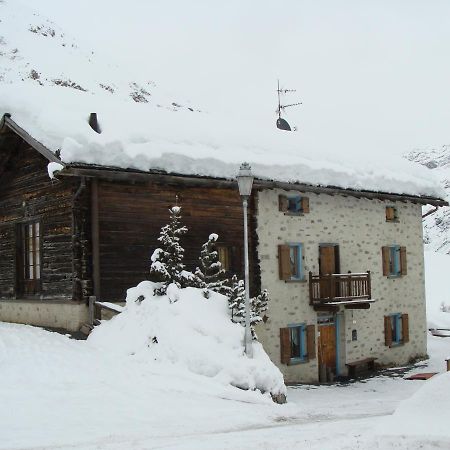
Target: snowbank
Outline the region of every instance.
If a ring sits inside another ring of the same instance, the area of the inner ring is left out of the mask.
[[[380,428],[382,434],[391,435],[425,436],[429,439],[431,437],[449,437],[449,430],[448,413],[450,401],[450,371],[442,374],[434,376],[424,384],[422,388],[400,404],[393,415],[382,421]]]
[[[254,359],[248,359],[243,352],[244,329],[241,325],[231,322],[226,297],[212,292],[209,299],[205,299],[201,290],[193,288],[180,289],[176,294],[171,291],[172,302],[165,296],[153,296],[154,289],[159,285],[145,280],[137,286],[128,290],[124,312],[96,328],[87,341],[93,346],[123,355],[129,355],[151,364],[175,366],[183,375],[186,371],[212,378],[221,384],[234,386],[244,389],[259,390],[273,395],[286,394],[286,389],[281,372],[271,361],[259,343],[253,343]]]

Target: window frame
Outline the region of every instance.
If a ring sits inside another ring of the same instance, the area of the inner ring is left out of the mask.
[[[43,259],[42,254],[43,244],[43,223],[40,217],[17,223],[17,232],[16,243],[17,247],[16,266],[16,296],[31,297],[35,297],[40,295],[42,290],[42,267]]]
[[[290,255],[293,250],[295,251],[297,256],[296,260],[297,262],[297,266],[296,275],[292,275],[291,271],[291,276],[289,281],[304,281],[305,279],[303,263],[303,244],[301,243],[288,243],[287,245],[289,246],[290,250]]]
[[[287,202],[287,209],[286,213],[288,214],[297,215],[304,214],[303,208],[302,197],[301,195],[288,195],[286,196]],[[291,202],[295,202],[295,209],[290,209],[289,207],[291,203]]]
[[[400,245],[395,244],[389,246],[389,273],[388,278],[397,278],[402,276],[401,257],[400,253],[401,249]],[[391,270],[391,265],[392,267],[393,270]],[[391,263],[392,260],[392,265]]]
[[[389,315],[391,326],[391,337],[392,341],[391,346],[396,346],[404,344],[404,338],[402,318],[402,313],[394,313]]]
[[[232,264],[231,263],[231,252],[232,254],[230,247],[225,245],[220,244],[216,244],[215,249],[216,247],[218,261],[221,263],[221,268],[226,271],[224,272],[229,272],[231,269]],[[225,255],[225,260],[226,264],[221,260],[221,256],[222,256]]]
[[[308,353],[307,332],[307,327],[306,323],[296,323],[294,324],[288,324],[287,328],[289,329],[290,351],[291,349],[290,358],[290,365],[292,365],[307,362],[309,361]],[[298,356],[292,356],[292,333],[294,330],[297,332],[299,343],[299,352]]]

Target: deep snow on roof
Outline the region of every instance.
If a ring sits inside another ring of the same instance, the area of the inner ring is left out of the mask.
[[[60,151],[62,162],[103,165],[125,169],[156,170],[185,175],[195,175],[233,179],[243,161],[251,163],[255,176],[262,179],[392,193],[441,197],[444,193],[432,173],[419,165],[405,160],[399,156],[366,153],[363,148],[356,154],[349,154],[345,148],[331,148],[313,154],[302,144],[302,132],[284,132],[276,128],[272,117],[259,123],[250,118],[246,120],[203,111],[162,92],[154,83],[144,79],[129,79],[127,70],[113,65],[90,52],[82,50],[79,45],[55,24],[15,2],[5,1],[0,4],[2,23],[0,43],[0,114],[10,113],[13,120],[33,137],[53,152]],[[87,125],[90,112],[97,112],[102,134],[97,134]]]

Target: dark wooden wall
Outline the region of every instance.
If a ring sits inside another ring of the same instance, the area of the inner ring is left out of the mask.
[[[0,298],[16,297],[16,241],[17,227],[21,223],[35,219],[40,219],[43,237],[42,241],[41,298],[72,298],[72,260],[72,198],[75,187],[75,181],[51,181],[47,173],[47,160],[18,137],[14,135],[7,136],[3,135],[0,141]]]
[[[177,179],[160,177],[155,181],[150,175],[147,182],[117,181],[108,180],[98,178],[100,283],[100,296],[101,300],[124,301],[127,289],[149,278],[150,256],[159,245],[158,239],[161,227],[169,221],[169,208],[175,204],[177,195],[179,204],[182,208],[183,222],[189,230],[182,242],[185,252],[185,263],[188,270],[194,270],[198,263],[201,247],[211,233],[219,234],[219,244],[229,247],[231,254],[231,272],[243,278],[243,220],[241,200],[236,187],[227,188],[215,186],[214,180],[207,184],[192,185],[181,177]],[[58,180],[50,180],[47,173],[47,160],[17,136],[2,135],[0,141],[0,298],[13,298],[17,296],[17,228],[22,223],[37,219],[41,222],[42,239],[41,298],[85,300],[94,293],[92,221],[92,178],[85,181],[78,177],[62,177]],[[259,291],[259,267],[255,259],[256,235],[254,231],[254,205],[250,207],[250,251],[251,289],[253,293]]]
[[[159,245],[158,238],[161,227],[169,221],[169,208],[174,205],[178,195],[178,203],[182,208],[183,223],[190,229],[181,242],[185,250],[185,263],[188,270],[194,270],[198,263],[201,247],[211,233],[218,233],[219,243],[230,247],[232,254],[232,271],[243,278],[243,224],[242,205],[237,189],[184,186],[181,178],[179,184],[155,183],[135,185],[122,182],[99,181],[99,229],[101,296],[102,300],[119,301],[125,299],[126,289],[149,277],[150,259],[152,253]],[[252,288],[259,289],[259,274],[252,270]],[[254,236],[250,233],[252,251],[254,246]]]

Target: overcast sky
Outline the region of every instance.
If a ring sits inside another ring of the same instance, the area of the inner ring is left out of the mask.
[[[79,0],[72,2],[57,0],[21,0],[37,9],[40,3],[54,4],[52,19],[72,34],[129,68],[131,80],[135,71],[147,73],[149,78],[170,91],[180,93],[208,111],[225,110],[244,116],[254,116],[267,121],[267,126],[274,126],[275,120],[277,77],[283,86],[298,89],[296,93],[285,98],[286,103],[302,101],[304,105],[290,109],[286,118],[295,126],[306,149],[327,148],[337,152],[357,152],[377,151],[402,153],[418,147],[439,147],[450,142],[450,1],[424,0],[293,1],[137,0]]]

